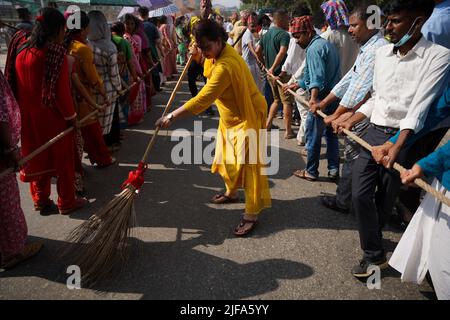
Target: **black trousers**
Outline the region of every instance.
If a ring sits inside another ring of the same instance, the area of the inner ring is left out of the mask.
[[[203,77],[203,66],[194,61],[192,61],[190,67],[189,65],[188,74],[188,79],[189,89],[192,97],[195,97],[198,93],[198,89],[196,83],[196,81],[199,75],[202,75],[203,78],[206,84],[206,79]]]
[[[202,75],[202,77],[205,83],[207,82],[206,78],[203,75],[204,70],[202,65],[201,65],[194,61],[192,61],[190,67],[189,65],[188,74],[188,79],[189,89],[192,97],[195,97],[198,93],[198,89],[196,83],[196,81],[199,75]],[[211,106],[206,110],[208,111],[212,111],[212,107]]]
[[[119,110],[119,106],[117,101],[115,105],[112,124],[111,129],[109,133],[103,136],[105,143],[107,146],[111,146],[114,144],[120,144],[120,127]]]
[[[399,174],[394,169],[387,169],[383,166],[378,164],[374,161],[370,152],[362,148],[360,154],[353,167],[352,186],[352,202],[354,210],[358,220],[360,241],[361,247],[364,252],[363,259],[369,262],[375,262],[381,259],[385,254],[382,242],[382,229],[392,212],[393,207],[401,186],[401,182]],[[382,145],[394,135],[396,134],[396,130],[370,125],[365,136],[365,140],[373,146]],[[397,159],[400,164],[404,164],[408,149],[401,151]]]

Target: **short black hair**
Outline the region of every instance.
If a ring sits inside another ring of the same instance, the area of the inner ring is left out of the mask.
[[[288,16],[288,12],[284,9],[279,9],[274,12],[273,17],[275,21],[280,21],[280,19],[282,19],[287,16]]]
[[[28,8],[21,7],[16,9],[19,19],[24,20],[30,18],[31,14]]]
[[[292,16],[294,17],[309,16],[311,15],[311,11],[307,4],[304,2],[300,2],[294,10],[293,9]]]
[[[367,10],[369,6],[376,5],[378,4],[374,1],[362,1],[356,5],[351,11],[349,16],[355,15],[355,16],[364,21],[367,21],[373,14],[373,12]]]
[[[111,32],[113,32],[121,36],[125,33],[125,28],[124,23],[120,21],[117,21],[113,23],[111,27]]]
[[[141,6],[138,8],[138,12],[141,17],[147,17],[149,14],[149,9],[147,7]]]
[[[387,3],[383,9],[386,15],[394,14],[403,11],[413,12],[417,13],[424,14],[427,18],[431,16],[435,6],[435,2],[432,0],[392,0]]]
[[[210,19],[203,19],[198,22],[194,28],[193,33],[195,37],[197,44],[205,37],[208,41],[216,41],[221,40],[225,43],[228,38],[228,36],[224,28],[215,21]]]

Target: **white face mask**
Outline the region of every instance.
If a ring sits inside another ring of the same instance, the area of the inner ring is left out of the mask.
[[[398,48],[402,46],[408,42],[411,39],[414,32],[413,29],[415,28],[417,20],[422,17],[417,17],[412,24],[410,28],[406,34],[396,43],[395,42],[394,47]]]

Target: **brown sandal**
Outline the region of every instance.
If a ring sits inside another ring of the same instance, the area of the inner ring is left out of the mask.
[[[239,224],[234,230],[234,234],[237,236],[244,236],[250,233],[256,226],[258,222],[257,220],[250,220],[243,218],[242,217]],[[244,227],[246,224],[250,224],[250,228],[246,229],[244,229]]]
[[[298,170],[294,172],[293,171],[293,175],[302,179],[313,182],[317,180],[318,179],[309,175],[306,170]]]
[[[235,203],[239,201],[239,198],[232,198],[228,196],[226,196],[223,192],[222,194],[218,194],[213,197],[210,201],[210,203],[217,204],[222,204]]]

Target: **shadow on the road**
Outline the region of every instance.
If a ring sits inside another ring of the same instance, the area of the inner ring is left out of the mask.
[[[247,263],[239,263],[202,252],[198,247],[204,245],[204,236],[208,237],[209,232],[191,240],[170,242],[145,242],[135,239],[131,239],[133,247],[140,247],[139,254],[133,253],[121,273],[112,274],[110,280],[91,287],[99,293],[99,298],[108,292],[142,294],[141,299],[239,299],[259,295],[276,290],[280,286],[278,279],[303,279],[311,276],[314,272],[312,268],[302,263],[281,259],[271,259]],[[53,254],[68,243],[47,239],[30,237],[31,241],[39,240],[44,242],[44,247],[40,254],[28,262],[0,275],[2,277],[26,277],[30,276],[42,278],[57,283],[66,284],[70,275],[66,271],[71,262],[58,260]]]

